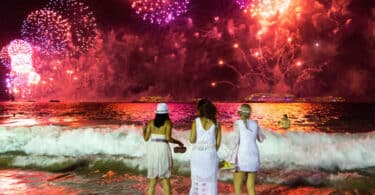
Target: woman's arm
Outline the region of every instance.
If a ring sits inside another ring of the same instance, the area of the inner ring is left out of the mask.
[[[233,151],[231,156],[230,157],[230,162],[236,164],[237,164],[238,146],[239,148],[240,138],[240,131],[238,122],[236,120],[233,125],[233,145],[230,147],[232,151]]]
[[[181,147],[185,146],[184,145],[182,142],[174,138],[173,139],[172,137],[170,142],[176,144],[177,144]]]
[[[145,141],[148,141],[151,135],[151,129],[150,124],[152,122],[148,122],[150,123],[147,123],[147,125],[142,127],[143,131],[143,136]]]
[[[257,130],[257,139],[261,144],[266,138],[266,137],[263,133],[261,129],[257,123],[258,132]]]
[[[194,144],[196,141],[196,121],[194,120],[192,125],[192,129],[190,135],[190,143]]]
[[[221,142],[221,126],[218,122],[216,130],[216,150],[219,150]]]
[[[236,122],[238,121],[234,122],[233,127],[233,146],[232,144],[233,149],[236,149],[238,147],[240,140],[240,131],[239,127],[240,129],[238,122]]]

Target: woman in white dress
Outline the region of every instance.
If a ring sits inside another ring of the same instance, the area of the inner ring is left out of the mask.
[[[147,164],[147,176],[150,180],[148,192],[148,195],[154,194],[154,190],[158,179],[162,179],[164,194],[171,195],[171,190],[170,181],[169,179],[171,175],[172,165],[172,155],[171,150],[168,143],[174,143],[183,146],[182,142],[172,138],[171,134],[172,132],[172,123],[169,118],[168,109],[167,105],[164,103],[159,103],[157,106],[155,118],[154,120],[149,121],[147,125],[143,127],[143,136],[145,141],[147,141],[147,152],[146,156]]]
[[[242,104],[239,109],[238,113],[240,117],[240,120],[235,121],[233,127],[234,127],[236,150],[233,160],[236,165],[236,169],[233,175],[234,191],[236,195],[242,194],[242,185],[246,179],[246,187],[249,195],[255,195],[255,181],[256,173],[260,166],[259,152],[258,147],[256,141],[262,142],[265,138],[265,137],[260,130],[258,123],[256,121],[249,119],[251,114],[251,107],[247,104]]]
[[[199,117],[194,120],[190,137],[190,141],[192,144],[191,159],[190,163],[191,171],[191,184],[190,195],[217,195],[217,183],[218,165],[218,161],[217,150],[219,149],[221,140],[221,128],[219,124],[216,119],[216,108],[208,99],[203,99],[198,102],[198,109]]]

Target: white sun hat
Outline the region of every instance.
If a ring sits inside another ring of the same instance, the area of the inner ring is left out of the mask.
[[[166,103],[158,103],[157,106],[155,113],[158,114],[167,114],[168,112],[168,107]]]

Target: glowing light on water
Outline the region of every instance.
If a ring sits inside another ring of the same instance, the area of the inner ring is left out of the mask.
[[[71,27],[67,20],[59,14],[52,10],[46,9],[42,9],[31,12],[23,22],[21,33],[23,38],[30,43],[39,48],[40,52],[46,54],[60,54],[68,50],[71,39],[70,29]]]
[[[79,52],[85,52],[94,46],[96,42],[97,30],[96,18],[95,17],[89,6],[88,6],[82,2],[75,0],[50,0],[47,6],[49,9],[54,10],[59,14],[66,18],[71,26],[71,36],[73,47]]]
[[[135,10],[136,13],[142,17],[142,19],[151,23],[158,24],[167,24],[174,20],[179,16],[187,12],[188,6],[190,2],[190,0],[133,0],[132,3],[131,7]]]

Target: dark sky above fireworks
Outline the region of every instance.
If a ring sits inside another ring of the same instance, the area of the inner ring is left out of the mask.
[[[142,96],[155,95],[165,96],[169,95],[177,99],[207,96],[216,99],[241,99],[252,93],[290,93],[299,97],[320,96],[342,96],[349,100],[375,100],[375,17],[375,1],[369,0],[309,0],[301,6],[302,19],[297,20],[288,14],[282,19],[274,20],[275,24],[267,24],[268,34],[259,41],[256,33],[263,29],[260,20],[245,16],[234,0],[191,0],[187,12],[168,25],[155,25],[142,20],[132,9],[128,0],[88,0],[84,2],[93,10],[101,36],[100,43],[103,49],[94,55],[101,62],[90,62],[97,72],[103,72],[106,81],[91,81],[85,86],[97,92],[91,94],[100,98],[135,99]],[[48,3],[48,0],[3,0],[0,7],[0,48],[6,45],[12,40],[21,37],[21,27],[23,21],[31,11],[39,9]],[[2,67],[0,72],[1,86],[0,99],[7,99],[5,80],[6,69]],[[72,90],[62,95],[68,96],[76,92]],[[58,94],[45,96],[60,98]],[[275,39],[275,33],[279,34],[279,39]],[[82,99],[93,99],[81,95]],[[261,60],[257,55],[263,55]],[[87,59],[83,57],[75,57],[81,59]],[[101,66],[106,63],[106,68]]]

